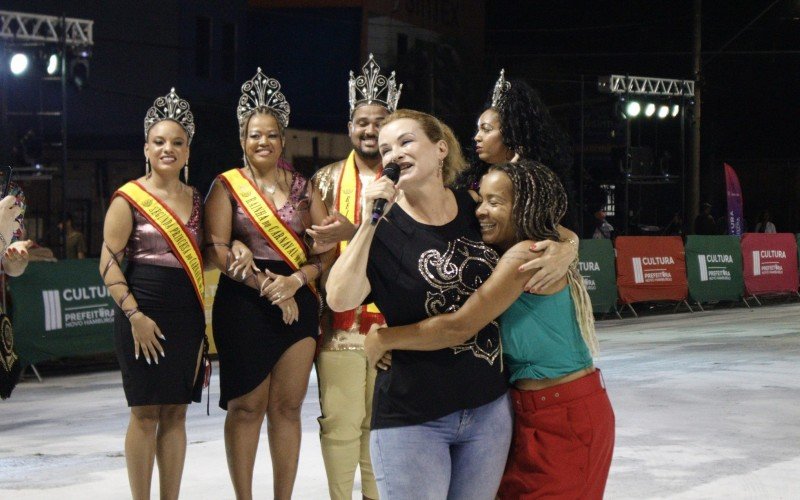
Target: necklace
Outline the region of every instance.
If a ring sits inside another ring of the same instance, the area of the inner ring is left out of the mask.
[[[262,189],[270,195],[274,195],[276,188],[276,184],[270,185],[265,184]],[[247,165],[254,182],[261,190],[262,186],[256,176],[252,167],[249,163]]]

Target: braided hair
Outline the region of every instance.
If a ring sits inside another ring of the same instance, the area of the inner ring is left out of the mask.
[[[523,160],[518,163],[504,163],[491,166],[488,171],[500,171],[508,176],[512,184],[513,200],[511,216],[514,222],[517,241],[530,240],[536,241],[547,240],[560,241],[558,226],[567,209],[567,196],[563,186],[554,172],[540,162],[529,160]],[[568,271],[567,276],[578,322],[583,340],[592,353],[596,354],[598,350],[598,343],[595,332],[593,311],[589,296],[582,278],[579,273],[577,266],[573,264]]]

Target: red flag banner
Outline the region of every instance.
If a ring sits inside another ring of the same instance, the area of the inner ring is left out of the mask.
[[[798,264],[797,243],[794,235],[790,233],[745,233],[741,240],[745,288],[748,295],[755,295],[771,293],[795,293],[798,288]]]
[[[621,237],[616,238],[615,244],[617,256],[617,279],[619,294],[623,303],[632,303],[646,301],[682,301],[687,298],[688,290],[684,249],[682,239],[678,236],[640,237]]]

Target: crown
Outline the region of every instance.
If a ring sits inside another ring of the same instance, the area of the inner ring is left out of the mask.
[[[173,87],[168,95],[156,99],[151,107],[147,111],[144,122],[145,141],[150,129],[157,123],[164,120],[172,120],[179,124],[187,134],[190,144],[195,131],[195,127],[193,115],[190,110],[190,106],[188,102],[177,95]]]
[[[387,108],[389,112],[395,111],[401,94],[402,84],[398,87],[396,84],[394,71],[387,77],[380,74],[380,66],[375,62],[373,54],[370,53],[367,61],[362,68],[362,74],[356,78],[351,70],[349,81],[349,94],[350,112],[351,118],[356,108],[361,105],[377,104]]]
[[[501,69],[499,77],[495,84],[492,94],[491,105],[492,108],[497,108],[501,99],[507,90],[508,91],[511,87],[510,82],[506,81],[504,74],[504,69]]]
[[[241,88],[242,94],[237,109],[237,116],[240,127],[244,125],[253,112],[259,109],[267,109],[271,111],[284,129],[288,127],[290,111],[290,106],[280,90],[281,86],[278,80],[264,75],[259,67],[255,76],[243,84]]]

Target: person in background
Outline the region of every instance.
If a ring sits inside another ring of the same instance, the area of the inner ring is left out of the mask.
[[[477,123],[477,131],[474,137],[476,157],[455,181],[454,187],[471,189],[477,191],[478,182],[492,164],[517,161],[523,159],[537,160],[549,166],[559,177],[570,193],[573,161],[568,137],[561,129],[550,114],[549,110],[537,92],[523,80],[514,79],[506,80],[502,69]]]
[[[758,221],[755,228],[755,233],[777,233],[775,225],[771,222],[770,217],[770,212],[764,208],[759,214]]]
[[[322,452],[329,484],[329,494],[333,500],[351,499],[356,469],[360,468],[362,497],[366,499],[378,499],[369,451],[369,434],[376,369],[367,362],[363,349],[364,338],[372,324],[384,324],[385,320],[374,304],[362,305],[353,310],[342,313],[332,312],[324,302],[321,322],[322,338],[316,364],[319,381],[320,403],[322,415],[319,419]],[[362,222],[363,191],[380,176],[383,168],[378,146],[378,133],[383,120],[396,109],[402,88],[396,84],[394,71],[387,78],[380,74],[380,68],[371,55],[357,78],[350,72],[349,89],[350,119],[348,130],[353,149],[348,158],[321,168],[311,180],[320,191],[331,215],[319,226],[313,226],[308,232],[318,244],[336,243],[341,254]],[[320,283],[324,290],[325,274]]]
[[[701,207],[701,213],[698,214],[694,221],[694,234],[699,235],[713,235],[718,234],[717,225],[711,213],[712,206],[709,202],[704,202]]]
[[[87,250],[85,239],[83,233],[74,228],[74,222],[72,214],[68,213],[64,221],[59,224],[59,228],[65,233],[66,241],[66,259],[85,259]]]
[[[614,228],[607,220],[605,211],[601,209],[594,213],[595,221],[595,230],[592,237],[594,239],[612,239],[613,237]]]

